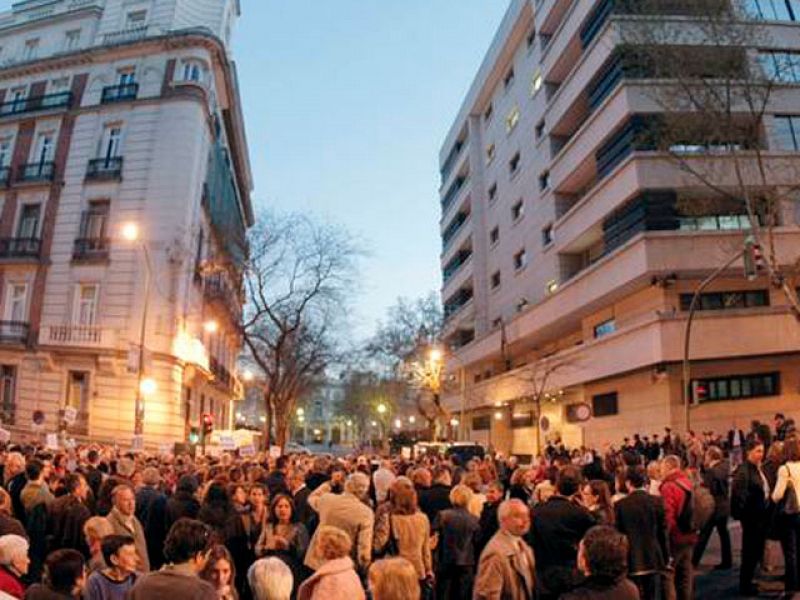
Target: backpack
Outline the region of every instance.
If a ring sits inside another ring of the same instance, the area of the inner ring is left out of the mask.
[[[685,492],[685,498],[680,513],[677,518],[677,528],[683,533],[695,533],[703,529],[713,516],[716,508],[716,503],[712,494],[702,483],[695,483],[691,489],[687,488],[682,483],[675,481],[676,485]]]

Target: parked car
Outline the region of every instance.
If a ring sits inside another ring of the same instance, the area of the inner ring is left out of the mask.
[[[445,455],[448,459],[454,455],[458,457],[462,465],[474,458],[478,458],[483,459],[486,453],[485,449],[482,445],[472,442],[454,442],[446,450]]]

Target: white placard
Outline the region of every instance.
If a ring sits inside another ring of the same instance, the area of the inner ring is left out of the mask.
[[[8,430],[0,428],[0,443],[8,443],[11,439],[11,434]]]
[[[405,460],[411,460],[411,448],[409,447],[402,447],[401,450],[401,457]]]
[[[240,447],[239,452],[240,452],[240,456],[244,457],[253,456],[255,455],[255,449],[252,445],[247,445]]]
[[[269,451],[269,457],[272,458],[278,458],[282,455],[281,448],[280,446],[271,445]]]
[[[76,422],[77,418],[78,412],[76,408],[71,406],[66,406],[64,410],[64,420],[68,425],[72,425]]]
[[[46,448],[56,450],[59,448],[58,439],[58,433],[46,433]]]
[[[172,451],[173,446],[171,444],[167,443],[160,443],[159,446],[159,450],[160,454],[165,455],[170,455]]]
[[[220,435],[219,439],[219,443],[220,447],[224,450],[235,450],[237,446],[236,445],[236,441],[233,435]]]
[[[131,447],[132,451],[136,452],[144,450],[144,441],[142,435],[134,435],[131,443]]]

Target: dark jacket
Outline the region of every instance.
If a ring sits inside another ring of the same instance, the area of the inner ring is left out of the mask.
[[[89,550],[86,545],[83,527],[91,515],[87,506],[79,499],[71,494],[67,494],[56,499],[49,505],[49,524],[48,529],[51,535],[50,550],[69,548],[78,550],[88,558]]]
[[[628,567],[630,575],[645,575],[663,570],[668,562],[669,554],[664,502],[662,498],[650,494],[643,490],[637,490],[615,503],[616,525],[619,531],[627,536],[629,541],[629,562]]]
[[[21,500],[21,493],[27,482],[26,474],[22,472],[13,477],[7,484],[7,490],[11,497],[13,510],[15,518],[24,523],[26,517],[24,507]]]
[[[165,526],[167,531],[179,519],[184,517],[196,519],[200,509],[200,503],[190,491],[178,490],[173,496],[168,499],[166,506],[166,522]]]
[[[498,515],[499,503],[494,503],[485,502],[483,507],[479,521],[480,530],[479,535],[476,552],[479,555],[494,535],[499,529]]]
[[[431,487],[427,489],[419,496],[418,503],[421,511],[426,514],[432,526],[437,516],[442,510],[451,508],[449,496],[452,487],[439,483],[434,483]]]
[[[95,498],[99,496],[100,489],[103,483],[104,475],[102,471],[94,466],[90,466],[86,472],[86,480]]]
[[[767,509],[767,501],[762,480],[757,467],[749,461],[745,461],[737,469],[733,477],[731,492],[731,515],[734,519],[754,524],[762,523],[766,519]]]
[[[280,494],[291,495],[287,482],[285,474],[280,471],[272,471],[266,479],[265,484],[269,492],[269,496],[271,499]]]
[[[307,485],[297,491],[293,496],[294,512],[296,521],[305,525],[310,537],[316,529],[318,520],[316,512],[312,509],[308,503],[308,498],[312,490]]]
[[[568,593],[562,595],[560,600],[640,600],[640,595],[638,589],[631,581],[624,577],[614,581],[605,581],[590,577],[577,588]]]
[[[577,563],[578,546],[586,531],[597,523],[586,509],[559,495],[555,495],[534,509],[531,529],[528,535],[529,544],[533,547],[536,559],[537,587],[541,592],[555,595],[573,588],[579,580],[576,567]]]
[[[162,491],[150,486],[143,486],[136,494],[136,515],[143,527],[146,538],[151,570],[158,570],[164,564],[163,547],[167,532],[166,526],[167,497]]]
[[[188,569],[180,565],[172,568],[168,567],[156,572],[149,573],[140,578],[129,593],[128,600],[217,600],[217,595],[213,585],[190,573]]]
[[[473,566],[477,564],[476,543],[478,539],[480,528],[478,519],[464,508],[459,507],[441,511],[437,516],[432,527],[432,531],[439,533],[439,539],[437,547],[438,563],[440,568],[455,566]]]
[[[27,538],[28,536],[22,523],[14,517],[6,515],[4,512],[0,512],[0,537],[4,535],[11,534],[19,535],[19,536]]]
[[[729,482],[730,472],[730,467],[728,462],[724,460],[716,464],[716,465],[705,470],[703,477],[704,484],[708,488],[715,500],[715,508],[714,519],[720,519],[727,518],[730,514],[730,486]]]
[[[25,600],[74,600],[73,596],[54,591],[42,584],[35,584],[26,591],[25,596],[24,595]]]

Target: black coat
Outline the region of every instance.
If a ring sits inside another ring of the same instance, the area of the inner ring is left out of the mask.
[[[159,570],[164,563],[163,548],[167,533],[167,498],[164,493],[150,486],[143,486],[136,494],[136,515],[144,530],[146,538],[151,570]]]
[[[748,461],[744,461],[737,469],[733,477],[731,493],[731,516],[735,519],[751,524],[756,525],[763,523],[767,517],[767,500],[762,480],[757,467]]]
[[[83,527],[87,520],[91,517],[91,513],[85,504],[73,495],[69,494],[59,497],[48,506],[49,520],[48,528],[51,536],[49,549],[50,551],[67,548],[76,549],[87,557],[89,556],[89,550],[86,545]]]
[[[660,497],[652,495],[643,490],[637,490],[615,503],[616,525],[619,531],[627,536],[629,541],[629,573],[633,575],[647,574],[663,570],[668,562],[669,552],[664,500]]]
[[[438,562],[439,568],[445,568],[453,566],[470,567],[476,565],[478,556],[476,549],[480,528],[478,519],[464,508],[454,508],[441,511],[435,519],[432,530],[440,535],[437,547]]]
[[[24,523],[26,517],[25,510],[20,497],[22,490],[27,483],[26,473],[22,472],[13,477],[7,484],[7,490],[12,500],[13,516],[20,521]]]
[[[293,498],[295,520],[305,526],[309,536],[313,536],[318,524],[318,518],[317,513],[309,506],[308,499],[311,491],[307,485],[294,493]]]
[[[730,486],[729,482],[730,472],[730,467],[728,461],[722,461],[707,470],[703,474],[703,480],[705,485],[709,490],[714,498],[715,502],[715,509],[714,518],[717,519],[727,518],[730,514]]]
[[[274,499],[279,494],[291,495],[287,482],[285,474],[280,471],[272,471],[265,480],[265,484],[268,489],[270,499]]]
[[[323,473],[316,472],[312,472],[306,476],[306,485],[312,492],[318,488],[322,484],[330,480],[329,476]]]
[[[173,496],[168,499],[166,507],[166,520],[165,527],[168,532],[170,528],[178,519],[184,517],[196,519],[199,513],[200,507],[199,502],[192,493],[185,491],[177,491]]]
[[[528,535],[528,542],[534,550],[534,554],[536,558],[537,588],[541,592],[554,595],[565,592],[575,587],[580,578],[577,573],[577,562],[578,546],[586,531],[597,523],[587,510],[562,496],[556,495],[534,509],[531,529]]]
[[[493,503],[485,502],[483,507],[479,521],[480,529],[476,552],[479,555],[490,540],[499,529],[498,515],[499,503]]]
[[[432,526],[437,516],[442,510],[451,508],[451,504],[449,496],[452,487],[438,483],[434,483],[431,487],[425,490],[419,495],[418,502],[420,510],[425,513]]]

